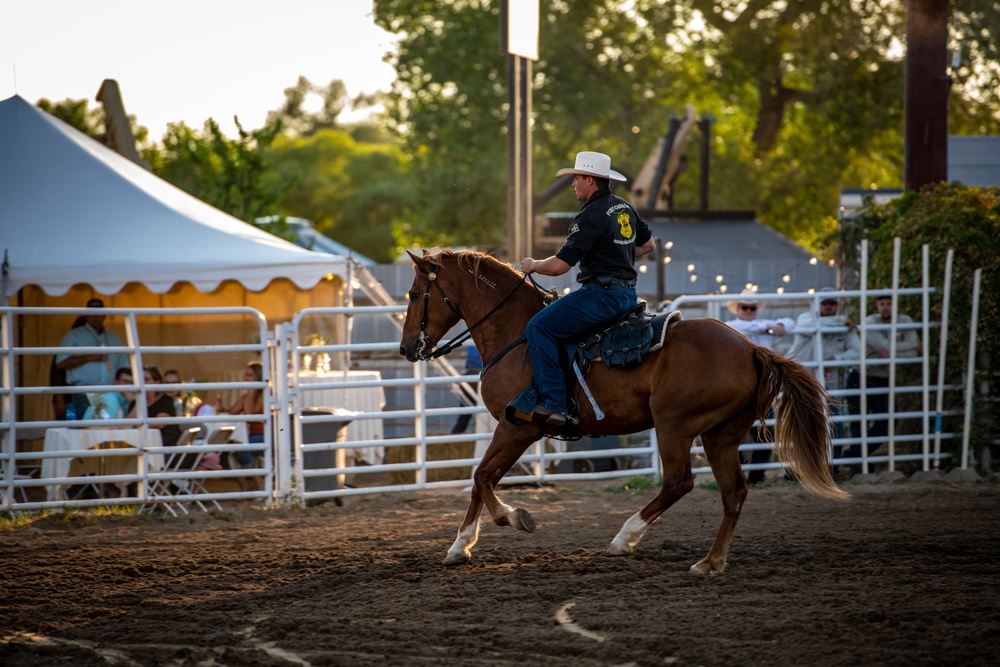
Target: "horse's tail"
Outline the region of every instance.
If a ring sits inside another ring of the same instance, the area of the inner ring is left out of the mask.
[[[776,409],[774,449],[778,457],[789,466],[798,479],[808,488],[819,495],[830,499],[845,500],[851,495],[838,487],[831,474],[830,449],[832,441],[828,409],[828,396],[822,385],[807,369],[797,362],[784,358],[765,348],[756,347],[755,356],[759,371],[758,403],[757,407],[758,419],[763,420],[780,391],[783,395]]]

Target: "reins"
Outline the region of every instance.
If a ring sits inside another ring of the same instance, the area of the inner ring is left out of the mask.
[[[473,330],[503,306],[520,286],[523,279],[516,282],[511,290],[492,308],[484,315],[447,343],[439,347],[428,355],[419,355],[425,360],[432,360],[447,354],[464,344],[471,336]],[[462,318],[451,301],[437,282],[437,274],[431,270],[428,274],[428,283],[423,296],[424,303],[420,330],[421,348],[426,340],[426,331],[428,308],[431,283],[435,286],[445,303],[457,317]],[[485,364],[480,374],[480,379],[484,376],[487,370],[513,348],[526,341],[526,335],[522,335],[509,344],[495,357]],[[546,292],[534,280],[529,274],[525,276],[540,294]]]

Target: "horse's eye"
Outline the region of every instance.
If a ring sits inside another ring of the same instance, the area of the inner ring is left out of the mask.
[[[414,293],[412,292],[408,294],[410,301],[416,302],[420,297],[419,293]]]

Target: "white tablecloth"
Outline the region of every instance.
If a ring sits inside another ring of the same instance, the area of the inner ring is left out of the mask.
[[[46,431],[43,449],[48,452],[85,451],[105,442],[124,442],[130,446],[142,449],[162,446],[161,432],[156,429],[147,429],[145,440],[141,440],[141,429],[59,428],[51,428]],[[59,458],[43,458],[41,464],[41,478],[56,478],[69,476],[72,457]],[[156,472],[162,469],[165,457],[160,453],[146,453],[145,458],[149,472]],[[63,493],[65,484],[46,485],[48,501],[56,501],[65,498]],[[136,457],[136,468],[134,472],[138,473],[138,463],[140,459]]]
[[[363,387],[310,389],[308,385],[319,383],[381,381],[381,374],[377,371],[353,370],[347,372],[346,378],[343,371],[334,371],[321,375],[311,371],[304,371],[298,375],[300,403],[300,407],[335,407],[357,412],[381,412],[385,406],[384,390],[381,386]],[[363,419],[349,422],[346,433],[346,440],[353,441],[372,442],[383,439],[383,423],[381,419]],[[383,447],[355,447],[354,458],[374,465],[381,463],[383,458]]]

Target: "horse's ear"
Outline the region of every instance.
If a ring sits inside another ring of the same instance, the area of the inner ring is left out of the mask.
[[[413,254],[413,253],[408,250],[406,250],[406,252],[410,257],[414,265],[419,265],[419,258]],[[426,255],[426,250],[424,250],[424,254]]]
[[[426,249],[422,249],[422,253],[423,257],[426,257],[431,255],[431,253]]]

